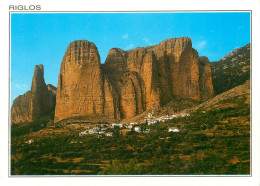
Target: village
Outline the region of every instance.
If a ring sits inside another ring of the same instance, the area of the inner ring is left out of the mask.
[[[124,136],[130,133],[148,134],[154,131],[155,125],[160,123],[164,123],[175,118],[182,118],[189,117],[191,113],[185,112],[175,113],[175,114],[156,117],[153,109],[147,113],[148,114],[139,121],[134,121],[122,123],[90,123],[82,121],[71,121],[73,122],[68,121],[65,123],[60,124],[60,126],[51,124],[47,126],[47,131],[52,132],[56,131],[57,132],[63,130],[56,130],[61,127],[65,127],[67,131],[77,131],[79,137],[87,136],[94,136],[98,138],[108,137],[112,137],[116,135],[115,132],[119,133],[119,135]],[[174,126],[170,125],[172,126],[168,126],[167,131],[170,133],[179,133],[182,129],[178,126]],[[31,144],[35,142],[34,138],[28,140],[24,142],[27,144]],[[44,133],[43,129],[36,133]],[[203,110],[202,113],[206,113]]]
[[[165,122],[172,119],[182,117],[187,117],[191,115],[188,113],[177,113],[172,115],[168,115],[155,118],[153,109],[152,111],[147,114],[147,115],[142,121],[138,122],[121,123],[103,124],[98,125],[94,127],[85,126],[86,130],[80,132],[78,136],[91,135],[97,135],[97,137],[102,137],[106,136],[111,137],[115,134],[110,130],[113,129],[117,128],[120,130],[120,134],[125,135],[130,132],[142,133],[146,133],[147,134],[151,132],[151,129],[147,128],[142,128],[142,125],[146,124],[149,126],[156,124],[160,122]],[[167,132],[180,132],[181,130],[180,128],[176,127],[169,127]]]

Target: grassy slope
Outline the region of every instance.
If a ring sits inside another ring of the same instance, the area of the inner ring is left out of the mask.
[[[96,136],[87,136],[79,137],[78,132],[84,129],[71,126],[58,126],[19,136],[12,136],[12,157],[11,168],[12,174],[38,175],[55,174],[63,175],[66,174],[88,174],[92,175],[99,174],[173,174],[177,175],[180,174],[250,174],[250,97],[249,93],[240,94],[236,97],[234,91],[231,96],[207,106],[207,109],[202,107],[198,108],[190,117],[174,119],[165,123],[160,123],[150,127],[143,125],[153,130],[150,134],[136,133],[131,133],[126,136],[115,135],[114,137],[97,138]],[[172,126],[177,126],[183,130],[179,133],[168,133],[167,129]],[[29,145],[24,143],[27,139],[33,139],[36,141]],[[207,113],[202,113],[205,109]],[[117,135],[117,130],[113,132]]]

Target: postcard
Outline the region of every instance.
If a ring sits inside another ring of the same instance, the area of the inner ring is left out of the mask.
[[[196,8],[184,10],[173,6],[166,9],[127,9],[87,8],[73,4],[68,10],[68,4],[59,7],[49,4],[8,4],[6,21],[9,31],[7,39],[9,43],[5,64],[9,71],[6,75],[9,82],[7,119],[5,130],[8,146],[5,183],[22,179],[29,180],[33,185],[35,176],[47,183],[50,179],[64,179],[59,184],[73,183],[78,185],[88,182],[94,186],[97,180],[100,184],[123,184],[156,185],[160,183],[171,186],[174,181],[179,185],[207,185],[209,179],[214,183],[223,185],[233,183],[239,186],[249,182],[253,185],[259,185],[259,157],[259,151],[257,117],[255,113],[258,99],[256,93],[258,89],[254,85],[258,78],[255,64],[258,59],[259,36],[255,34],[260,25],[256,18],[257,13],[253,3],[246,10],[241,2],[235,10],[207,8],[203,9]]]

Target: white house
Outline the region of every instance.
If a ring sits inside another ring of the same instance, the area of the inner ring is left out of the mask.
[[[154,120],[149,120],[151,121],[147,121],[148,125],[154,124],[158,121]]]
[[[106,132],[104,131],[99,131],[99,134],[104,134],[105,136]]]
[[[153,117],[153,114],[152,113],[148,113],[147,116],[149,118]]]
[[[182,117],[185,117],[186,115],[186,113],[180,113],[181,118]]]
[[[121,123],[118,124],[116,123],[112,123],[112,127],[116,127],[117,126],[121,128],[125,125]]]
[[[190,114],[188,113],[180,113],[180,116],[183,117],[190,116]]]
[[[89,134],[93,134],[97,133],[97,130],[93,129],[91,129],[90,131],[89,129]]]
[[[132,129],[132,127],[134,126],[130,125],[125,126],[130,129]]]
[[[82,136],[87,134],[87,131],[83,131],[79,133],[79,136]]]
[[[168,130],[168,132],[181,132],[179,131],[181,130],[176,127],[170,127]]]
[[[34,142],[34,140],[32,139],[29,140],[24,143],[30,144]]]
[[[128,124],[132,125],[136,125],[138,123],[136,122],[131,122]]]
[[[112,127],[118,126],[118,124],[116,123],[112,123]]]
[[[91,130],[99,131],[101,129],[99,127],[95,127]]]
[[[173,118],[177,118],[177,115],[173,114],[175,115],[170,116]]]
[[[161,118],[157,118],[157,119],[155,120],[159,122],[163,120]]]
[[[134,131],[137,132],[141,132],[141,127],[140,126],[136,126],[135,128],[134,126]]]
[[[105,134],[107,135],[105,136],[109,136],[112,137],[113,136],[113,132],[109,132]]]
[[[121,123],[117,125],[120,127],[121,128],[125,125]]]

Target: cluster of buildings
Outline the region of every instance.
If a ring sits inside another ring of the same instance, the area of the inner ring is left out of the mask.
[[[153,117],[153,114],[152,113],[148,113],[148,116],[144,119],[147,121],[148,125],[150,125],[154,124],[158,122],[164,122],[168,120],[175,119],[173,118],[186,117],[191,115],[188,113],[178,113],[171,115],[162,116],[157,118]]]
[[[102,124],[102,125],[99,126],[101,127],[95,127],[91,129],[88,128],[90,127],[85,127],[90,130],[86,130],[79,133],[79,136],[83,136],[89,134],[98,134],[99,136],[103,135],[104,136],[113,136],[113,132],[106,132],[107,128],[108,130],[109,125]]]
[[[109,128],[114,128],[118,127],[120,128],[120,132],[123,136],[124,135],[129,132],[134,131],[132,132],[137,132],[150,133],[152,129],[148,129],[142,130],[141,126],[137,126],[140,124],[148,123],[148,126],[154,124],[155,124],[158,122],[164,122],[168,120],[170,120],[174,118],[185,117],[190,116],[190,114],[188,113],[178,113],[176,114],[163,116],[156,118],[153,116],[153,112],[151,113],[149,112],[142,122],[119,123],[113,123],[110,125],[106,124],[102,124],[98,127],[95,127],[91,129],[87,128],[90,130],[83,131],[79,133],[79,136],[83,136],[89,134],[98,134],[98,136],[113,136],[113,132],[107,132],[105,131]],[[181,130],[176,127],[170,127],[168,130],[168,132],[181,132],[179,131]]]
[[[79,136],[82,136],[90,134],[90,135],[93,134],[97,134],[99,136],[108,136],[112,137],[113,136],[113,132],[107,132],[105,131],[109,128],[113,128],[119,125],[115,124],[117,125],[113,125],[112,123],[111,127],[103,128],[95,127],[91,129],[83,131],[79,133]],[[141,130],[143,129],[139,126],[130,125],[126,125],[122,126],[120,125],[122,129],[120,131],[121,134],[124,135],[131,131],[136,132],[150,133],[151,130],[149,129]],[[131,126],[131,128],[129,127],[130,126]]]
[[[151,129],[144,129],[143,130],[141,126],[138,125],[148,123],[148,126],[154,124],[158,122],[164,122],[171,119],[181,117],[186,117],[191,115],[188,113],[181,113],[170,115],[163,116],[156,118],[153,116],[153,112],[146,115],[148,116],[144,118],[144,121],[140,122],[121,123],[103,124],[100,125],[90,129],[90,127],[89,126],[85,126],[86,131],[81,131],[78,136],[90,135],[95,134],[99,137],[106,136],[111,137],[113,136],[113,132],[107,132],[107,129],[112,128],[119,127],[120,129],[120,134],[125,135],[130,132],[145,133],[147,133],[146,134],[151,132]],[[180,129],[176,127],[170,127],[169,129],[168,127],[168,132],[180,132]],[[34,141],[32,138],[24,143],[30,144],[34,142]],[[202,113],[206,113],[206,111],[202,111]]]

